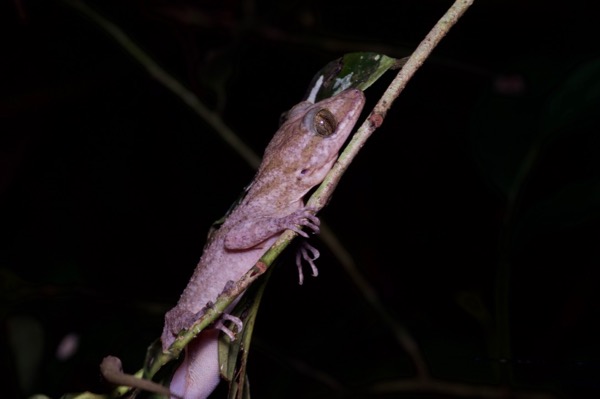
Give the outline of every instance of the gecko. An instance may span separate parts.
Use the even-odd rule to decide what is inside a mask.
[[[318,234],[319,220],[315,214],[315,209],[307,207],[304,202],[304,196],[313,188],[321,183],[336,161],[340,149],[354,128],[365,102],[364,94],[359,89],[347,89],[334,96],[315,103],[304,101],[294,106],[287,114],[286,118],[265,149],[262,161],[242,200],[231,210],[221,226],[209,236],[200,259],[176,306],[166,313],[161,340],[163,350],[167,351],[179,332],[190,327],[202,314],[204,308],[215,302],[227,285],[238,280],[257,263],[262,256],[285,230],[292,230],[304,237],[308,237],[304,227]],[[183,360],[174,374],[169,387],[172,398],[179,397],[186,399],[204,399],[215,389],[220,380],[220,370],[218,358],[218,337],[220,332],[216,327],[203,330],[185,349]]]

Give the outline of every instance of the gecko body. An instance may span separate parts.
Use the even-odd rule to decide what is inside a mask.
[[[209,303],[214,303],[227,284],[239,280],[260,258],[286,229],[291,229],[305,236],[302,226],[318,232],[318,220],[311,209],[306,208],[303,199],[307,192],[322,182],[336,160],[339,150],[350,134],[359,116],[365,101],[363,93],[356,89],[349,89],[317,103],[301,102],[290,110],[285,121],[278,130],[265,150],[262,162],[243,199],[229,214],[221,226],[210,236],[197,266],[188,284],[175,307],[166,313],[163,331],[161,338],[163,350],[167,350],[181,330],[189,327],[201,314],[203,308]],[[214,390],[220,380],[218,356],[218,329],[205,329],[186,347],[184,360],[174,374],[169,388],[172,394],[187,399],[204,399]]]

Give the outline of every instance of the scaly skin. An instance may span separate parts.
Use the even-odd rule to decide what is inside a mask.
[[[360,90],[350,89],[317,103],[302,102],[289,111],[287,119],[274,136],[265,151],[262,162],[242,201],[234,208],[222,225],[210,238],[195,270],[177,305],[166,314],[162,338],[163,350],[167,350],[181,329],[187,328],[201,315],[201,311],[209,302],[213,304],[228,282],[239,280],[260,258],[287,228],[306,235],[300,228],[307,227],[318,233],[318,220],[311,209],[306,208],[303,199],[306,193],[321,182],[334,164],[341,147],[350,134],[364,105],[364,95]],[[204,399],[214,390],[220,379],[217,346],[218,330],[210,329],[201,332],[186,348],[185,358],[173,377],[170,387],[172,393],[185,399]]]

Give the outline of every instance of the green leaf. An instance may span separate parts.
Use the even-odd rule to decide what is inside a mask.
[[[316,74],[310,84],[305,99],[312,102],[316,102],[335,95],[344,90],[350,88],[355,88],[364,91],[378,79],[388,70],[393,67],[400,68],[406,60],[398,60],[385,55],[371,52],[357,52],[355,53],[349,53],[340,58],[329,63]]]

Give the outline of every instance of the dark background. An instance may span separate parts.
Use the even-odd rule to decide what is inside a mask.
[[[597,15],[587,1],[478,0],[423,66],[349,170],[321,217],[332,227],[390,313],[412,333],[433,377],[469,388],[485,384],[488,390],[474,397],[532,392],[566,398],[599,396],[600,346],[597,339],[600,190],[600,68]],[[107,353],[121,357],[129,373],[141,367],[146,348],[161,333],[163,313],[175,304],[199,257],[210,223],[221,216],[253,176],[253,171],[203,121],[160,84],[92,20],[61,1],[12,1],[0,5],[0,362],[3,397],[18,398],[41,392],[55,399],[68,392],[109,390],[99,375],[98,364]],[[260,154],[276,129],[279,115],[301,99],[315,71],[348,51],[377,51],[397,58],[408,55],[450,5],[451,1],[195,1],[89,2],[201,99]],[[402,397],[464,397],[397,389],[386,395],[367,394],[379,384],[402,381],[416,376],[411,360],[322,241],[311,240],[321,250],[320,275],[299,286],[291,254],[285,255],[272,274],[258,318],[248,367],[254,398]],[[71,356],[57,357],[57,349],[66,337],[78,337],[78,346]],[[394,74],[390,73],[366,92],[370,108]]]

